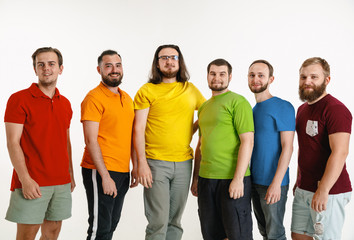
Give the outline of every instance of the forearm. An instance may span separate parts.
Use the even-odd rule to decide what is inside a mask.
[[[273,184],[281,185],[282,182],[289,165],[291,158],[293,150],[292,146],[286,149],[283,148],[283,149],[279,158],[278,164],[276,172],[272,181]]]
[[[249,165],[252,153],[253,147],[253,132],[252,134],[252,138],[242,141],[241,142],[239,149],[238,155],[236,168],[234,176],[235,181],[236,180],[243,180],[244,176]]]
[[[196,148],[195,155],[194,163],[193,178],[194,182],[196,180],[198,180],[199,174],[200,164],[201,160],[200,141],[199,139],[199,141]]]
[[[98,142],[94,140],[92,140],[86,142],[86,146],[92,160],[97,170],[102,178],[110,176],[108,171],[106,167],[103,159],[101,150]]]
[[[20,181],[22,182],[26,179],[31,178],[28,171],[25,160],[24,154],[21,147],[18,143],[8,143],[7,145],[10,158],[13,166],[18,176]]]
[[[134,137],[133,135],[134,147],[137,158],[137,162],[139,164],[137,165],[142,164],[147,162],[146,158],[145,149],[145,131],[134,130]]]

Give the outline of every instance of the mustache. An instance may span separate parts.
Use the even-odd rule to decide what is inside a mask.
[[[117,72],[115,72],[108,74],[109,76],[112,75],[117,75],[121,76],[121,74]]]

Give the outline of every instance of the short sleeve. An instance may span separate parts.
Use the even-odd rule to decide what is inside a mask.
[[[352,116],[349,110],[342,104],[338,105],[334,105],[329,108],[326,114],[327,122],[327,128],[328,134],[331,134],[339,132],[344,132],[351,133],[352,117]]]
[[[92,96],[91,95],[87,95],[81,104],[81,122],[84,121],[91,121],[100,122],[103,112],[103,108],[102,104],[100,104],[98,100],[97,100]]]
[[[196,100],[196,109],[194,110],[198,110],[201,106],[206,100],[204,96],[201,93],[198,88],[193,85],[195,84],[189,83],[193,88],[193,90]]]
[[[151,103],[150,99],[149,101],[149,96],[147,86],[146,84],[139,89],[134,98],[134,109],[145,109],[150,107]]]
[[[22,98],[21,98],[16,94],[12,94],[14,95],[11,95],[7,103],[7,104],[4,117],[4,122],[9,122],[13,123],[24,124],[26,120],[27,115],[23,104]]]
[[[288,101],[283,101],[283,103],[279,106],[278,110],[279,110],[276,119],[275,117],[277,131],[295,131],[295,110],[291,103],[287,102]]]
[[[234,107],[234,122],[237,133],[240,134],[248,132],[254,132],[254,130],[253,113],[252,108],[248,101],[244,98],[241,99],[237,101],[239,101]]]

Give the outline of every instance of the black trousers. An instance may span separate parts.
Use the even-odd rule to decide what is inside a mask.
[[[96,169],[92,169],[82,168],[82,175],[87,197],[89,218],[88,219],[89,227],[87,233],[88,233],[87,240],[111,240],[114,232],[120,219],[122,209],[125,195],[129,188],[129,180],[130,178],[129,173],[124,173],[109,171],[111,178],[115,181],[117,190],[117,196],[114,198],[103,193],[102,182],[101,176]]]

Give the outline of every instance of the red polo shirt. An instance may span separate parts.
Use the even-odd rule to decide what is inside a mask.
[[[69,162],[67,147],[67,130],[70,126],[72,112],[70,103],[64,96],[60,95],[58,89],[55,90],[55,94],[52,99],[47,96],[38,88],[37,84],[33,83],[29,88],[18,92],[11,95],[8,101],[5,113],[4,121],[14,123],[23,124],[23,131],[20,142],[24,155],[29,174],[40,186],[48,186],[65,184],[70,183]],[[13,171],[11,190],[22,187],[15,169]]]

